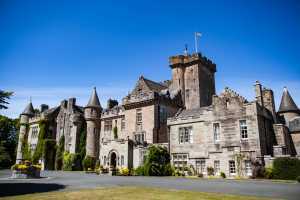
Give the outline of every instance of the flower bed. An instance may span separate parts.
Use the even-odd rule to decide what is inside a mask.
[[[41,165],[32,165],[31,162],[27,161],[23,162],[25,163],[16,164],[11,167],[12,173],[12,178],[22,179],[35,178],[40,178]]]

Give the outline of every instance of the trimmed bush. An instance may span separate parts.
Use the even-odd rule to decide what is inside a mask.
[[[267,167],[266,169],[265,167],[264,176],[266,179],[272,179],[274,175],[273,170],[273,168],[271,167]]]
[[[297,177],[300,176],[300,160],[295,158],[291,158],[285,157],[283,158],[276,158],[273,163],[273,167],[274,179],[295,180],[296,180]]]
[[[93,170],[95,169],[95,159],[94,157],[86,156],[84,160],[83,161],[83,167],[85,171],[88,171],[89,168]]]
[[[220,172],[220,175],[223,179],[226,178],[226,174],[224,172]]]
[[[130,176],[130,170],[128,168],[124,167],[125,168],[120,168],[119,171],[120,175],[123,176]]]
[[[144,166],[140,166],[135,169],[134,170],[134,175],[137,176],[144,176]]]
[[[208,176],[213,176],[214,174],[214,168],[212,167],[207,167],[207,170]]]
[[[144,166],[144,172],[146,176],[167,176],[171,175],[170,172],[171,171],[165,168],[169,168],[168,164],[170,164],[170,156],[166,148],[159,146],[155,145],[151,145],[148,150],[146,160]]]
[[[203,178],[203,174],[201,173],[199,173],[198,176],[199,178]]]
[[[300,182],[300,177],[299,175],[296,179],[299,184]]]

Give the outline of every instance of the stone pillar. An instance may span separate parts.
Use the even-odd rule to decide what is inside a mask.
[[[19,164],[22,160],[23,159],[22,148],[23,140],[24,140],[28,130],[27,130],[29,123],[29,116],[22,114],[20,117],[20,127],[18,143],[16,159],[16,163]]]
[[[264,106],[263,103],[262,88],[262,87],[259,81],[256,81],[255,86],[255,88],[256,100],[259,105],[263,107]]]

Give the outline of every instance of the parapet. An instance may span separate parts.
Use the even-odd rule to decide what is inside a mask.
[[[216,72],[216,64],[211,61],[211,60],[204,56],[203,57],[201,53],[195,53],[191,55],[190,54],[186,55],[178,55],[169,57],[169,63],[171,68],[173,68],[179,66],[187,66],[192,65],[197,63],[201,63],[203,65],[208,67],[214,72]]]

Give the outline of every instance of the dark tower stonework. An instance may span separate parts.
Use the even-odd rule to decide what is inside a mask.
[[[216,65],[211,61],[205,57],[198,53],[190,55],[182,55],[174,56],[169,58],[170,66],[172,69],[172,88],[181,91],[182,99],[186,109],[193,109],[205,106],[211,105],[212,101],[212,97],[215,93],[215,79]]]

